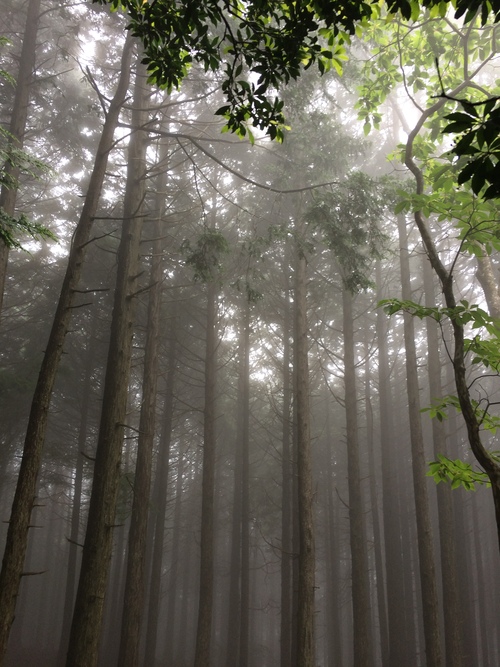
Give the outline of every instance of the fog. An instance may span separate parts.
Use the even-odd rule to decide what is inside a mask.
[[[467,393],[476,411],[482,445],[498,463],[498,337],[494,332],[500,312],[497,202],[478,199],[467,184],[458,185],[446,135],[433,54],[436,39],[445,52],[440,64],[448,89],[459,84],[468,65],[475,86],[494,86],[499,72],[488,29],[434,17],[413,25],[377,23],[365,39],[353,38],[341,78],[335,66],[320,77],[313,67],[281,90],[288,126],[283,143],[272,142],[262,129],[248,127],[244,138],[230,134],[215,111],[224,105],[222,68],[213,73],[193,64],[178,91],[148,86],[139,43],[125,36],[126,16],[92,4],[1,0],[0,90],[1,228],[13,230],[14,244],[2,232],[0,257],[5,284],[0,322],[0,544],[5,553],[0,580],[0,663],[10,667],[109,666],[187,667],[494,667],[500,663],[500,580],[498,536],[492,492],[473,452],[456,390],[457,331],[432,249],[449,275],[461,313]],[[24,153],[16,170],[9,142]],[[425,180],[425,194],[419,189],[417,171]]]

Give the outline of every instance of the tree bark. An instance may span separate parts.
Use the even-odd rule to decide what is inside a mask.
[[[16,490],[13,502],[0,578],[0,665],[5,653],[10,629],[14,616],[15,606],[25,557],[31,512],[36,495],[36,485],[46,433],[49,408],[53,388],[66,334],[68,330],[76,289],[80,278],[82,266],[105,175],[109,152],[113,146],[113,138],[121,108],[128,90],[129,72],[132,42],[128,40],[124,46],[119,80],[116,91],[107,113],[85,201],[79,221],[74,233],[68,264],[50,334],[33,397]]]
[[[113,540],[114,524],[120,477],[121,456],[126,413],[133,332],[133,325],[139,269],[139,255],[145,182],[145,133],[141,130],[134,130],[129,145],[126,187],[124,201],[124,218],[118,256],[117,275],[99,435],[97,445],[86,535],[83,551],[82,563],[68,650],[67,667],[92,667],[97,664],[98,650]],[[145,99],[143,65],[137,66],[132,127],[141,129],[147,116],[143,108]]]

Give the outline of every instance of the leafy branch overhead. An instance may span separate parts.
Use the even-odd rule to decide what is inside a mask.
[[[458,100],[464,111],[456,111],[444,117],[451,122],[443,129],[444,133],[454,133],[459,135],[451,151],[461,160],[459,164],[461,168],[458,178],[459,185],[470,181],[472,189],[476,195],[482,194],[485,199],[491,199],[500,197],[500,105],[498,96],[476,104],[466,100]]]
[[[127,12],[130,21],[129,28],[143,43],[150,82],[166,89],[178,88],[194,61],[209,71],[222,71],[222,89],[228,103],[216,112],[225,117],[227,129],[241,136],[247,135],[249,123],[268,132],[272,139],[282,140],[286,128],[282,101],[277,94],[281,86],[299,77],[302,71],[315,63],[321,73],[334,67],[339,73],[346,58],[344,47],[356,30],[381,15],[384,5],[374,0],[355,0],[300,2],[223,0],[184,1],[158,0],[92,0]],[[500,0],[385,0],[385,10],[390,13],[400,13],[404,19],[417,18],[423,8],[444,14],[451,4],[455,9],[455,16],[469,21],[479,12],[484,24],[492,15],[495,21],[500,15]],[[250,71],[257,75],[257,82],[247,79]]]

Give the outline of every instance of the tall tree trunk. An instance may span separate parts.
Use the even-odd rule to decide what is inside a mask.
[[[480,515],[478,509],[478,498],[475,493],[471,498],[472,520],[472,532],[475,555],[477,579],[477,587],[480,592],[478,596],[478,622],[481,653],[481,667],[493,667],[490,659],[488,621],[486,607],[486,577],[484,561],[484,550],[481,537],[481,526]],[[479,665],[479,656],[477,656],[478,662]]]
[[[249,590],[250,565],[249,560],[249,396],[250,338],[250,304],[247,300],[243,307],[243,313],[240,328],[238,389],[238,409],[234,482],[234,491],[230,575],[230,597],[228,627],[228,640],[226,652],[226,666],[230,667],[236,663],[241,667],[247,667],[249,658],[249,613],[250,609]]]
[[[249,663],[250,594],[250,497],[249,474],[250,470],[249,449],[250,384],[250,304],[247,299],[243,316],[241,336],[240,361],[240,397],[238,438],[241,442],[242,454],[242,476],[241,493],[242,497],[241,510],[241,600],[240,633],[239,667],[248,667]]]
[[[495,275],[491,258],[484,249],[484,253],[476,256],[477,266],[476,276],[483,289],[489,312],[491,316],[500,319],[500,294],[498,282],[498,276]]]
[[[9,130],[11,137],[10,141],[15,149],[23,149],[29,106],[30,95],[36,56],[36,40],[38,30],[41,0],[29,0],[27,15],[17,78],[15,95]],[[18,190],[17,180],[19,176],[19,169],[7,163],[5,167],[6,176],[11,182],[8,186],[4,184],[0,190],[0,208],[9,216],[14,216]],[[0,238],[0,316],[2,309],[9,250],[5,244]]]
[[[216,323],[217,305],[217,291],[215,282],[210,281],[207,286],[207,316],[205,370],[204,438],[203,451],[201,539],[200,548],[200,584],[198,618],[194,667],[210,667],[210,662],[213,597],[214,561],[214,500],[216,437],[215,428],[216,371],[217,327]]]
[[[390,653],[388,667],[400,667],[406,663],[405,620],[405,602],[403,576],[403,561],[401,540],[399,504],[400,505],[398,477],[395,471],[395,462],[393,453],[394,431],[391,390],[391,375],[388,350],[387,318],[381,309],[377,309],[376,321],[378,360],[378,381],[380,420],[381,463],[382,473],[382,498],[386,575],[388,628]],[[376,278],[379,300],[384,296],[381,287],[382,282],[380,262],[376,264]]]
[[[68,561],[66,576],[66,586],[63,617],[63,623],[59,651],[58,663],[64,665],[67,650],[74,602],[78,568],[77,566],[79,551],[80,524],[81,516],[84,455],[87,440],[88,418],[92,386],[92,373],[94,369],[94,363],[96,340],[97,316],[94,314],[87,347],[85,365],[85,374],[82,389],[82,399],[80,411],[80,421],[78,434],[73,491],[73,501],[71,515],[71,524]]]
[[[178,580],[181,546],[181,533],[182,527],[181,523],[182,493],[185,462],[184,461],[184,453],[179,450],[178,454],[177,475],[175,491],[174,519],[173,524],[171,557],[170,560],[170,570],[167,591],[167,626],[165,634],[166,646],[166,663],[167,667],[175,667],[176,643],[176,635],[175,630],[176,626],[180,629],[181,626],[179,622],[176,623],[176,609],[180,586]]]
[[[327,460],[326,469],[328,510],[325,514],[326,520],[325,532],[327,539],[327,558],[326,562],[327,572],[326,584],[327,608],[328,647],[328,656],[327,667],[343,667],[342,633],[341,595],[340,550],[339,545],[340,539],[339,532],[338,509],[335,505],[333,494],[335,475],[332,463],[332,441],[330,421],[330,409],[327,408],[326,436],[327,448],[326,454]]]
[[[427,667],[438,667],[442,665],[439,615],[434,552],[427,486],[426,469],[426,459],[422,432],[414,328],[413,317],[405,312],[404,319],[404,335],[406,358],[407,392],[408,394],[413,481],[415,498],[420,579],[423,609],[423,619]],[[402,299],[411,300],[410,267],[405,221],[403,216],[398,216],[398,228],[400,248],[400,259],[402,290]]]
[[[145,167],[146,137],[142,129],[134,129],[129,143],[126,187],[124,201],[124,218],[118,255],[117,276],[101,417],[86,535],[83,551],[82,563],[68,650],[67,667],[92,667],[97,663],[98,649],[113,540],[114,523],[119,485],[122,447],[127,405],[129,373],[132,349],[133,325],[139,269],[139,251],[142,223],[142,212],[145,188]],[[143,107],[146,99],[144,65],[137,65],[132,128],[142,128],[147,117]]]
[[[486,473],[491,484],[495,514],[498,546],[500,550],[500,465],[491,455],[484,445],[481,436],[481,421],[477,414],[474,404],[471,398],[465,362],[467,354],[465,340],[464,325],[459,319],[451,317],[454,344],[453,357],[453,364],[456,389],[461,411],[467,430],[469,445],[477,461]],[[439,279],[441,285],[446,306],[453,312],[457,305],[455,294],[455,280],[453,272],[455,264],[454,262],[450,271],[442,263],[422,212],[418,210],[414,212],[414,219],[417,226],[425,249],[432,267]],[[425,182],[423,173],[416,163],[413,157],[413,147],[415,139],[428,118],[444,104],[444,100],[440,100],[425,110],[409,135],[405,150],[405,164],[415,177],[417,194],[423,194],[425,190]]]
[[[455,536],[451,486],[447,484],[439,484],[436,489],[438,509],[444,620],[446,659],[446,667],[462,667],[464,652],[462,639],[463,633],[463,621],[459,595]],[[438,324],[431,318],[426,318],[427,338],[427,359],[430,397],[431,403],[439,399],[443,394],[441,375],[442,366],[439,351],[439,337]],[[432,419],[432,430],[435,459],[440,454],[448,456],[445,428],[445,424],[437,419]],[[426,307],[435,307],[435,298],[432,269],[426,257],[423,266],[425,301]]]
[[[148,623],[146,633],[144,665],[154,665],[157,645],[158,624],[160,609],[161,587],[162,566],[164,546],[165,520],[166,516],[168,480],[170,463],[170,452],[173,416],[175,371],[175,363],[177,347],[175,317],[174,315],[171,330],[171,337],[168,350],[167,373],[163,411],[162,429],[160,437],[159,452],[156,474],[154,501],[155,517],[154,535],[149,592],[148,615]],[[167,641],[169,636],[169,632],[167,628]],[[166,665],[170,667],[170,662]]]
[[[238,428],[237,430],[235,448],[233,500],[232,515],[230,564],[229,582],[228,627],[225,662],[226,667],[232,667],[239,662],[241,611],[241,543],[242,481],[242,461],[243,455]]]
[[[283,390],[281,476],[282,481],[281,554],[281,606],[280,629],[280,667],[290,667],[291,663],[292,639],[292,553],[293,549],[292,534],[292,518],[293,498],[291,436],[291,407],[292,401],[290,375],[291,352],[290,347],[291,316],[290,305],[289,252],[287,246],[283,268],[285,283],[284,295],[283,348]]]
[[[295,347],[296,374],[297,456],[299,545],[298,568],[297,650],[297,667],[315,667],[314,606],[315,578],[315,547],[313,503],[312,462],[310,430],[308,343],[307,302],[307,261],[301,249],[297,246],[295,285]],[[303,223],[298,223],[299,238],[304,234]]]
[[[139,427],[139,431],[130,528],[128,544],[127,564],[119,657],[120,667],[137,667],[139,663],[139,650],[140,634],[145,598],[145,569],[146,547],[151,484],[154,439],[156,423],[156,411],[158,368],[158,349],[160,321],[160,301],[162,289],[162,260],[164,241],[162,233],[162,220],[163,208],[161,200],[163,196],[165,178],[160,178],[157,183],[156,218],[153,228],[154,241],[152,251],[145,351],[143,374],[143,388]]]
[[[456,552],[459,579],[461,583],[460,590],[460,603],[463,620],[464,667],[475,667],[479,663],[476,626],[475,600],[476,590],[473,584],[471,557],[472,546],[469,537],[472,530],[467,519],[466,506],[465,500],[470,503],[470,494],[465,495],[465,491],[452,493],[452,499],[454,503],[454,521],[453,532],[457,544],[465,545]],[[460,457],[458,416],[456,410],[451,410],[446,421],[449,453],[451,459],[456,459]],[[446,378],[447,392],[454,382],[452,364],[448,363],[446,367]]]
[[[354,664],[358,667],[373,667],[374,661],[370,596],[369,570],[364,509],[361,481],[357,415],[357,401],[355,377],[353,314],[352,295],[345,287],[342,294],[343,313],[345,406],[346,410],[346,428],[349,504],[349,515],[352,573],[353,631]]]
[[[373,531],[375,562],[376,582],[377,600],[379,623],[380,642],[382,665],[389,665],[389,644],[386,605],[386,592],[383,561],[381,532],[379,514],[379,504],[376,481],[376,467],[375,463],[373,411],[371,399],[370,358],[368,341],[365,343],[365,402],[367,437],[370,489],[370,502],[373,521]]]
[[[80,277],[85,252],[99,200],[108,160],[108,155],[113,146],[113,138],[119,116],[128,88],[132,42],[130,38],[124,46],[119,80],[115,94],[110,104],[104,125],[87,194],[78,225],[75,230],[64,281],[33,397],[16,491],[14,496],[0,578],[0,665],[5,653],[10,629],[14,616],[16,601],[25,557],[28,531],[33,504],[36,496],[36,486],[43,448],[45,441],[50,401],[57,371],[70,321],[71,311]]]

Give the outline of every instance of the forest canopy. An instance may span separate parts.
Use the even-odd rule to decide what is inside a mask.
[[[201,63],[206,71],[223,69],[222,90],[228,103],[216,112],[227,120],[227,129],[241,136],[247,136],[249,123],[268,132],[272,139],[282,140],[286,124],[283,112],[283,102],[277,94],[280,87],[299,77],[302,71],[316,64],[321,73],[334,67],[340,74],[346,55],[344,45],[349,43],[351,35],[382,15],[400,14],[404,19],[417,19],[423,10],[429,11],[431,16],[445,15],[451,6],[455,12],[455,17],[469,22],[480,13],[483,25],[490,19],[497,21],[500,16],[500,0],[373,0],[369,2],[347,1],[285,2],[253,0],[245,3],[235,0],[227,0],[221,3],[216,0],[172,2],[165,0],[142,1],[138,0],[92,0],[127,12],[130,19],[129,28],[143,43],[150,82],[170,90],[179,86],[193,62]],[[248,71],[258,75],[257,81],[247,79]]]

